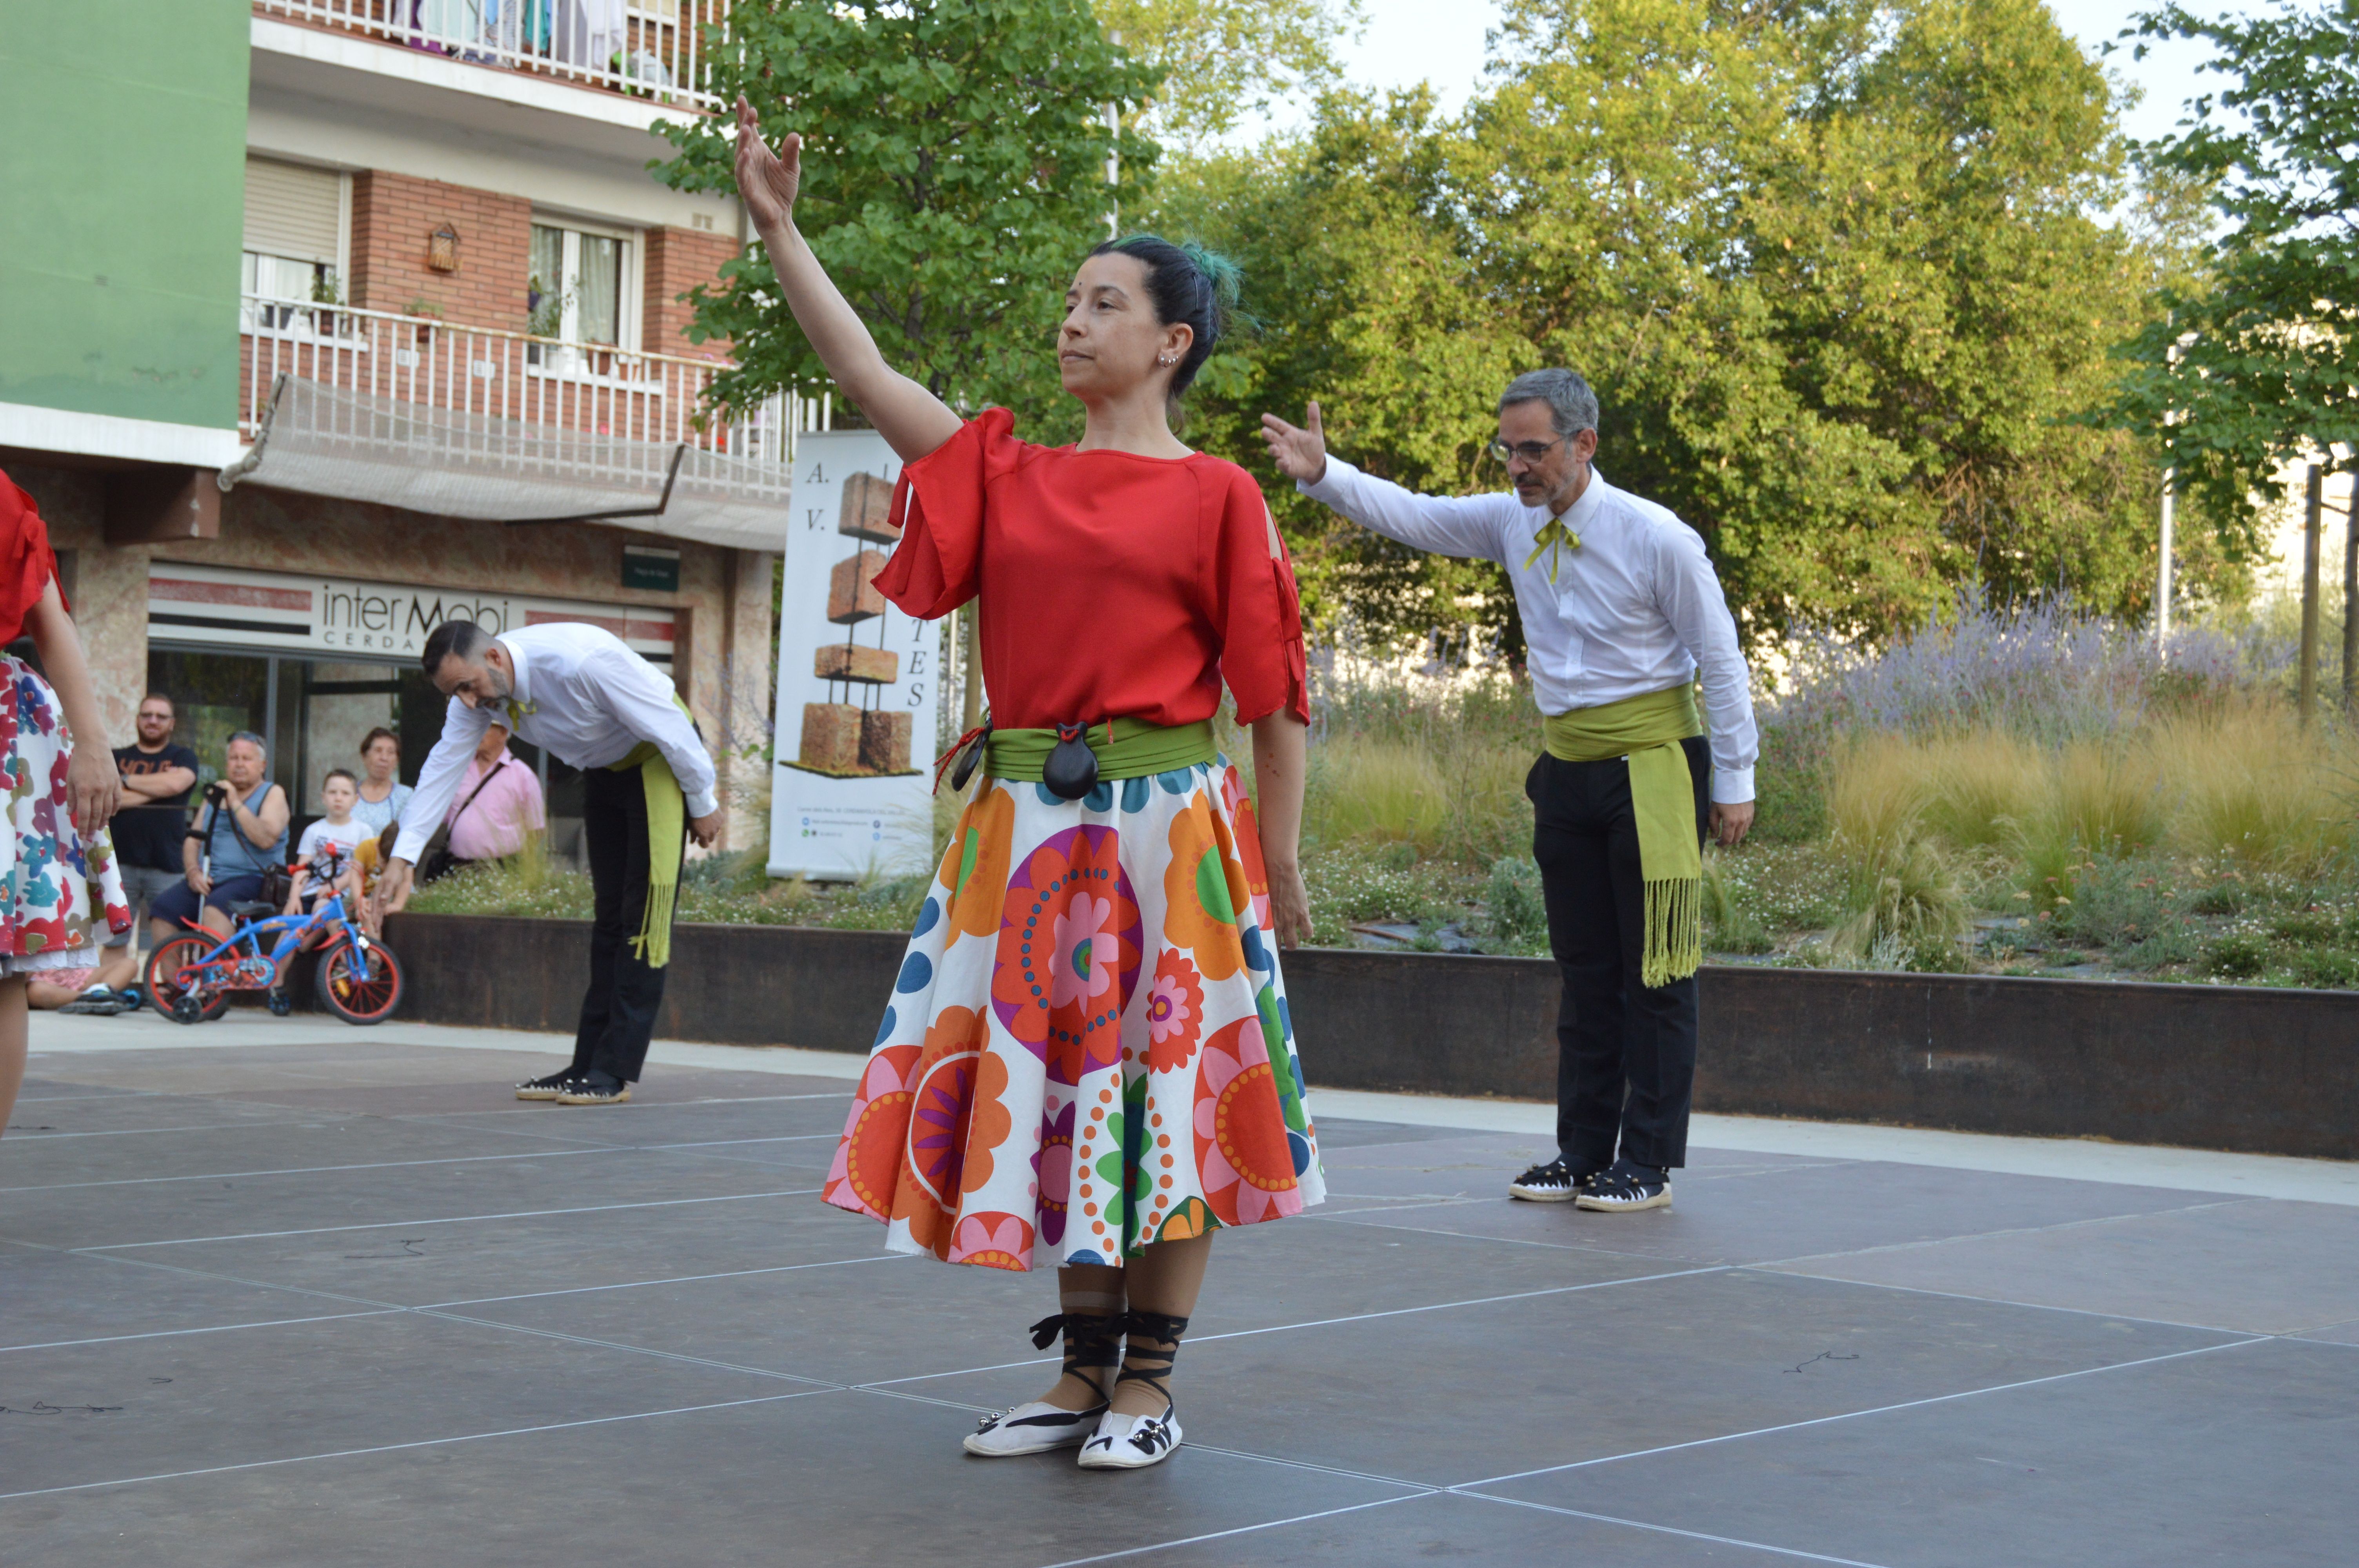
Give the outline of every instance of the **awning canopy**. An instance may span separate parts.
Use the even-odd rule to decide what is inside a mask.
[[[776,551],[784,548],[791,474],[785,464],[748,460],[676,443],[641,440],[439,407],[282,375],[257,438],[243,461],[222,473],[223,489],[245,481],[302,492],[384,504],[437,515],[505,523],[582,520],[716,546]]]

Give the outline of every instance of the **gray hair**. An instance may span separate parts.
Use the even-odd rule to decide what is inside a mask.
[[[1553,367],[1527,373],[1516,377],[1500,396],[1496,413],[1516,404],[1543,401],[1550,407],[1553,428],[1560,437],[1571,437],[1583,430],[1597,430],[1599,413],[1597,395],[1579,373]]]
[[[266,756],[268,745],[262,736],[249,730],[238,730],[229,735],[224,742],[224,752],[229,745],[242,742],[249,744]]]

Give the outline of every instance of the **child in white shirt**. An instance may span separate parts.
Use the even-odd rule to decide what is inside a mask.
[[[369,827],[352,815],[359,797],[357,779],[349,770],[334,769],[324,776],[321,796],[327,816],[305,828],[298,846],[298,864],[285,914],[290,915],[308,911],[321,897],[342,882],[358,844],[372,834]]]

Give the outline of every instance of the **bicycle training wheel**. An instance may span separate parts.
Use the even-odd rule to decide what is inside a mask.
[[[193,967],[217,944],[213,938],[192,935],[175,937],[158,946],[150,956],[146,969],[145,985],[149,1002],[161,1016],[179,1022],[209,1022],[220,1018],[230,1004],[226,989],[216,984],[192,990],[178,982],[179,973]],[[187,996],[198,1003],[193,1015],[177,1005]]]
[[[390,1017],[398,1006],[404,989],[403,972],[392,953],[381,944],[371,944],[367,952],[367,979],[361,978],[361,966],[353,943],[340,942],[323,956],[317,969],[316,992],[324,1007],[355,1026],[373,1024]]]

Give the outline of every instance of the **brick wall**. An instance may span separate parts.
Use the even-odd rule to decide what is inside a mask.
[[[701,344],[691,343],[687,334],[694,308],[676,297],[697,285],[713,282],[723,263],[737,254],[739,247],[734,236],[672,226],[647,229],[644,273],[645,288],[641,346],[649,351],[712,358],[727,358],[730,344],[723,339],[711,339]]]
[[[527,325],[531,208],[527,200],[380,170],[355,173],[353,181],[350,302],[367,308],[407,312],[421,299],[450,322],[519,330]],[[459,271],[436,272],[428,265],[429,236],[446,222],[459,234]]]

